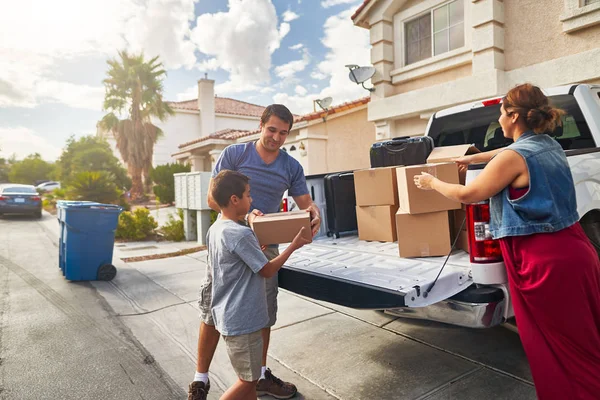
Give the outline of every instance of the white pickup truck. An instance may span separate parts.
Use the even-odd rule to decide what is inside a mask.
[[[311,244],[297,251],[288,261],[279,274],[280,287],[307,297],[357,309],[385,310],[400,316],[430,320],[474,328],[487,328],[506,322],[513,314],[507,283],[491,284],[474,283],[473,271],[486,265],[472,262],[469,254],[461,250],[453,251],[444,266],[445,257],[415,258],[399,258],[397,243],[362,242],[355,233],[332,239],[321,233]],[[600,254],[600,85],[575,84],[544,90],[554,105],[566,111],[562,126],[552,134],[565,150],[573,175],[581,224]],[[508,145],[497,121],[500,114],[499,99],[489,99],[450,108],[436,113],[430,119],[426,134],[433,138],[436,147],[463,144],[473,144],[483,152]],[[306,177],[313,199],[320,207],[325,208],[323,176]],[[320,233],[328,231],[325,225]],[[467,173],[467,185],[471,174]]]

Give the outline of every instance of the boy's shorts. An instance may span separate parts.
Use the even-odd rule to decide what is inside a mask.
[[[211,267],[207,256],[207,265],[206,276],[204,281],[200,288],[198,301],[201,321],[208,325],[214,326],[215,324],[211,314],[212,292],[212,282],[213,280]],[[266,279],[267,310],[268,310],[269,321],[266,327],[271,327],[275,325],[277,318],[278,275],[276,275],[270,278]],[[264,253],[268,260],[272,260],[279,255],[278,247],[268,247],[264,252]]]
[[[223,336],[226,346],[230,361],[239,379],[250,382],[259,380],[261,374],[263,345],[262,334],[260,330],[253,333],[235,336]]]

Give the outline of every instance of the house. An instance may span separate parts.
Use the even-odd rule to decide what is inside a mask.
[[[301,116],[296,116],[292,129],[282,149],[298,160],[303,167],[306,175],[351,170],[369,167],[369,148],[375,140],[375,126],[367,120],[367,108],[370,98],[366,97]],[[230,144],[256,141],[260,136],[260,129],[249,129],[249,130],[228,128],[220,130],[212,134],[180,144],[179,150],[171,156],[183,163],[190,163],[193,171],[212,171],[221,152]]]
[[[198,99],[176,102],[167,102],[176,113],[163,122],[156,120],[152,122],[163,130],[163,136],[159,138],[154,147],[153,166],[176,162],[170,155],[178,151],[179,144],[207,137],[215,132],[228,129],[235,130],[248,130],[255,129],[259,126],[260,118],[265,107],[229,98],[215,96],[214,89],[214,80],[204,78],[198,81]],[[121,160],[114,137],[110,134],[99,130],[98,134],[107,138],[116,156]]]
[[[400,136],[422,135],[432,114],[438,110],[462,103],[502,95],[518,83],[530,82],[544,88],[577,82],[600,83],[600,0],[365,0],[352,17],[354,24],[370,31],[371,62],[377,71],[371,80],[376,89],[368,106],[368,120],[375,123],[377,141]]]

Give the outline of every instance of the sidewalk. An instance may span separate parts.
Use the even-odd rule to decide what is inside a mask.
[[[272,333],[269,365],[279,378],[295,382],[301,393],[296,399],[461,399],[502,398],[535,399],[529,368],[516,334],[503,328],[484,330],[470,330],[434,323],[399,319],[380,312],[355,310],[303,298],[284,291],[280,291],[278,321]],[[145,246],[130,244],[124,247],[115,247],[114,263],[119,272],[112,282],[92,282],[94,286],[125,324],[159,364],[182,388],[186,388],[194,373],[198,330],[197,291],[204,275],[206,255],[204,251],[178,257],[124,264],[120,258],[135,255],[153,254],[171,246],[182,246],[160,242]],[[211,369],[211,386],[210,399],[217,399],[236,378],[230,366],[224,346],[219,345]],[[47,230],[58,237],[58,224],[54,220],[47,224]]]

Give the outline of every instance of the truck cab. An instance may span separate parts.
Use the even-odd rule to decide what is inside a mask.
[[[279,273],[280,287],[307,297],[357,309],[385,310],[395,315],[436,321],[473,328],[486,328],[501,324],[513,316],[507,283],[496,275],[504,268],[502,260],[485,260],[485,254],[473,254],[479,251],[471,246],[471,253],[453,249],[447,257],[399,258],[396,243],[368,242],[359,240],[357,234],[351,233],[337,238],[319,234],[312,243],[295,252]],[[575,84],[544,90],[553,105],[564,110],[563,126],[550,133],[565,150],[575,182],[580,223],[600,255],[600,125],[600,86]],[[504,137],[498,123],[501,97],[461,105],[437,112],[429,119],[426,135],[433,139],[435,147],[465,144],[471,144],[483,151],[501,148],[511,144]],[[326,204],[323,194],[323,175],[306,178],[313,201],[321,207]],[[472,212],[466,228],[473,239],[478,228],[480,237],[486,240],[484,220],[474,220]],[[467,185],[481,167],[471,166],[467,175]],[[320,232],[327,232],[326,225]]]

